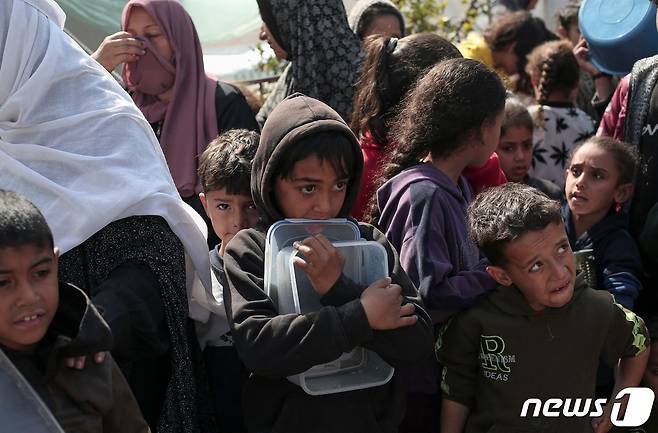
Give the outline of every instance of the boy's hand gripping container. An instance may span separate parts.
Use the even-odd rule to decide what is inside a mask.
[[[322,306],[319,295],[314,289],[304,271],[293,265],[293,259],[298,253],[291,245],[296,241],[300,241],[310,236],[321,233],[328,238],[346,259],[343,271],[344,276],[363,288],[380,279],[388,276],[388,258],[384,247],[376,242],[360,240],[360,233],[357,225],[345,219],[332,219],[328,220],[286,220],[280,221],[271,226],[267,234],[265,253],[265,290],[277,307],[279,314],[303,314],[319,310]],[[377,353],[358,347],[331,362],[315,366],[305,372],[287,377],[290,381],[298,385],[309,395],[319,395],[350,391],[383,385],[391,379],[394,369],[383,360]]]

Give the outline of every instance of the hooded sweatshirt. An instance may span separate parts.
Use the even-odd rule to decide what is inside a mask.
[[[468,237],[467,210],[472,194],[465,178],[460,177],[457,185],[444,173],[429,163],[423,163],[405,170],[385,183],[376,193],[381,214],[380,225],[393,245],[399,251],[402,266],[419,290],[423,300],[437,322],[442,322],[456,311],[473,305],[478,298],[496,286],[495,282],[486,272],[478,249]]]
[[[642,275],[642,262],[639,250],[635,241],[627,230],[627,225],[621,215],[611,212],[577,238],[570,207],[563,204],[562,213],[569,242],[573,251],[579,251],[592,248],[596,273],[597,289],[607,290],[614,296],[615,300],[626,308],[633,309],[635,300],[638,296],[642,286],[639,279]]]
[[[530,404],[525,417],[520,417],[525,401],[530,398],[540,399],[542,403],[551,398],[573,399],[569,409],[573,410],[576,398],[595,398],[596,372],[601,358],[608,366],[614,366],[621,357],[634,357],[648,348],[648,333],[641,318],[613,301],[609,293],[589,289],[580,275],[576,281],[573,297],[565,306],[536,312],[531,309],[521,292],[514,286],[500,287],[472,308],[455,317],[442,331],[436,343],[438,358],[444,369],[441,387],[445,398],[465,405],[471,409],[464,433],[507,432],[548,432],[591,433],[591,417],[566,417],[562,415],[563,406],[556,410],[561,415],[552,417],[533,416],[536,404]],[[593,402],[587,414],[595,410]],[[586,403],[581,402],[580,410]]]
[[[149,429],[141,414],[136,401],[123,375],[109,354],[101,364],[89,360],[82,370],[68,368],[64,363],[64,358],[87,355],[111,349],[112,339],[109,327],[84,293],[74,285],[64,284],[60,286],[60,300],[58,310],[45,335],[33,353],[16,352],[3,347],[2,349],[48,407],[64,431],[68,433],[147,433]]]
[[[227,246],[224,256],[224,264],[230,290],[224,290],[224,298],[235,347],[251,374],[243,393],[246,428],[252,432],[294,433],[303,432],[396,432],[405,408],[403,391],[397,374],[385,385],[361,390],[312,397],[285,377],[300,373],[315,365],[331,361],[358,346],[373,350],[394,367],[424,357],[431,349],[432,332],[429,317],[424,311],[415,288],[400,266],[397,255],[382,233],[367,224],[359,224],[362,239],[378,241],[387,250],[391,280],[402,287],[403,303],[414,303],[418,319],[415,325],[388,331],[376,331],[371,329],[359,296],[364,289],[341,277],[321,299],[323,306],[319,311],[302,315],[294,314],[279,315],[272,301],[264,292],[264,259],[266,231],[269,225],[283,218],[274,201],[273,188],[279,164],[290,148],[303,138],[306,145],[314,142],[308,137],[320,132],[342,134],[352,143],[356,164],[347,188],[345,201],[337,217],[347,217],[356,198],[362,167],[361,153],[355,137],[336,112],[323,103],[300,94],[293,94],[276,107],[265,124],[252,170],[252,196],[263,217],[263,224],[257,228],[240,231]]]
[[[405,36],[405,21],[403,16],[398,7],[389,0],[359,0],[354,5],[350,11],[348,18],[348,22],[350,27],[355,34],[361,38],[363,38],[359,31],[363,31],[366,29],[360,29],[363,16],[370,9],[374,7],[379,7],[386,10],[386,13],[396,16],[400,23],[400,27],[402,36]]]

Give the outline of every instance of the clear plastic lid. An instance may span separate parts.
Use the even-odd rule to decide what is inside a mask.
[[[0,407],[0,423],[2,431],[28,433],[64,433],[52,414],[33,389],[2,351],[0,349],[0,394],[2,403]]]
[[[284,249],[291,246],[295,241],[299,241],[313,235],[321,233],[332,241],[354,241],[360,239],[360,232],[357,224],[347,219],[310,220],[306,219],[286,219],[275,223],[270,227],[266,235],[264,285],[267,294],[279,308],[279,313],[293,312],[286,309],[281,310],[281,306],[289,305],[288,298],[292,295],[287,286],[279,289],[280,279],[279,270],[284,269],[282,259],[279,254]],[[284,276],[285,280],[289,282],[289,276]],[[284,299],[278,299],[282,292]]]
[[[301,374],[288,377],[290,381],[297,384],[309,395],[318,395],[349,391],[383,385],[388,382],[395,371],[376,353],[358,346],[349,353],[345,353],[336,360],[315,366]],[[305,314],[322,308],[319,295],[313,287],[305,272],[294,264],[293,258],[301,254],[292,247],[286,247],[279,253],[277,260],[280,271],[279,289],[284,289],[279,294],[281,309],[287,313]],[[379,243],[372,241],[341,241],[332,243],[346,258],[342,274],[364,289],[373,282],[388,276],[388,258],[385,248]]]
[[[385,248],[377,242],[371,241],[340,241],[332,243],[345,257],[345,264],[343,268],[343,275],[354,282],[365,287],[378,280],[388,276],[388,260]],[[320,302],[320,296],[314,289],[305,272],[293,264],[293,258],[301,254],[289,246],[282,252],[281,259],[286,260],[290,275],[290,283],[293,301],[294,313],[303,314],[319,310],[322,306]]]

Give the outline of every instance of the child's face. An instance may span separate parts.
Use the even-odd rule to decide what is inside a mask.
[[[550,223],[542,230],[528,232],[504,246],[503,252],[507,261],[503,266],[490,266],[486,269],[492,277],[501,284],[508,286],[514,284],[518,287],[533,310],[540,311],[547,307],[558,308],[563,306],[571,300],[573,294],[576,271],[575,259],[569,245],[563,223]]]
[[[312,155],[296,163],[287,178],[278,177],[275,182],[274,189],[275,199],[285,218],[328,219],[336,217],[342,208],[345,199],[349,178],[344,176],[339,177],[329,161],[320,160],[317,156]]]
[[[650,346],[650,355],[649,359],[643,378],[643,384],[648,387],[652,389],[654,393],[658,393],[658,342],[652,342]],[[654,406],[658,406],[658,399],[654,399]]]
[[[47,247],[39,247],[33,243],[14,247],[0,248],[0,345],[16,351],[28,351],[43,338],[57,310],[59,293],[57,272],[58,252]]]
[[[566,172],[565,192],[568,204],[572,214],[581,217],[591,217],[597,221],[604,217],[615,202],[622,203],[627,200],[632,190],[632,184],[619,185],[620,175],[611,154],[592,142],[583,144],[573,155],[571,163]]]
[[[225,187],[217,190],[213,190],[199,195],[201,201],[207,214],[211,221],[214,232],[219,237],[222,242],[222,252],[228,242],[241,230],[255,226],[259,218],[259,214],[253,201],[251,195],[237,194],[229,194]]]
[[[510,126],[501,137],[497,150],[501,167],[509,182],[514,182],[523,183],[526,177],[532,161],[532,149],[533,151],[532,131],[523,126]]]

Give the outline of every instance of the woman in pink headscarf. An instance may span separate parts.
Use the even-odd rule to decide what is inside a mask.
[[[122,31],[107,37],[92,56],[110,72],[123,62],[123,79],[137,105],[151,124],[159,140],[176,186],[183,199],[205,217],[197,195],[201,190],[197,172],[197,159],[210,141],[223,131],[238,128],[258,130],[258,125],[251,110],[240,91],[235,87],[209,77],[205,74],[200,42],[191,18],[180,3],[175,0],[130,0],[124,8],[121,21]]]

